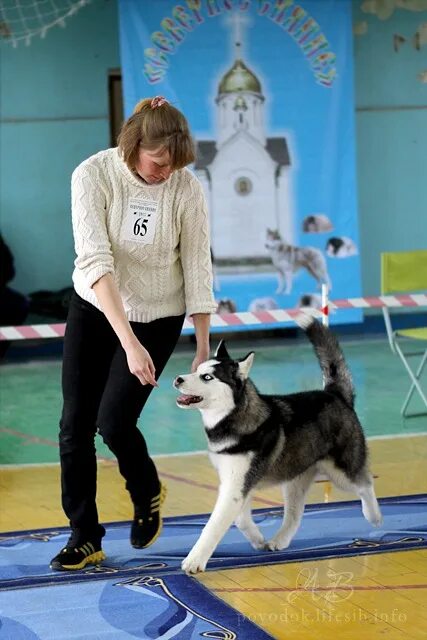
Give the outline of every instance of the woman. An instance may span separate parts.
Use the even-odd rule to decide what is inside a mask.
[[[51,560],[51,568],[58,570],[80,569],[105,559],[100,542],[106,531],[99,523],[96,505],[96,462],[94,441],[96,430],[115,455],[134,506],[134,517],[131,529],[131,545],[141,549],[153,543],[161,531],[160,508],[165,492],[136,423],[150,393],[172,353],[181,332],[185,314],[193,316],[197,346],[192,370],[209,357],[209,317],[216,309],[212,291],[212,275],[206,205],[201,185],[186,166],[194,161],[194,147],[185,116],[160,96],[138,102],[132,116],[123,124],[117,147],[97,153],[78,166],[72,177],[72,216],[76,255],[73,277],[75,292],[70,305],[64,347],[62,382],[64,402],[60,426],[62,504],[72,530],[68,544]]]

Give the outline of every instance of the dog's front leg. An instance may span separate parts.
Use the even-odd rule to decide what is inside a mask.
[[[283,288],[285,289],[285,294],[290,294],[292,290],[293,282],[293,269],[289,269],[285,271],[284,276],[284,281],[287,285]]]
[[[204,571],[208,561],[216,547],[242,509],[244,502],[241,485],[236,486],[228,482],[220,485],[219,494],[213,512],[203,530],[198,540],[188,555],[182,563],[182,569],[187,573],[192,574],[200,571]]]
[[[279,267],[278,268],[278,273],[277,271],[278,280],[278,284],[277,288],[275,292],[277,294],[281,294],[285,290],[286,284],[285,278],[283,270]]]

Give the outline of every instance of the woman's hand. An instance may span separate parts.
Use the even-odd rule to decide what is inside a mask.
[[[138,379],[143,385],[150,384],[154,386],[158,386],[155,377],[155,368],[150,355],[137,339],[126,316],[122,301],[112,273],[105,273],[98,281],[93,284],[93,289],[101,307],[106,317],[120,341],[120,343],[126,354],[129,369]]]
[[[125,351],[130,372],[138,378],[142,385],[150,384],[156,388],[158,384],[155,379],[155,368],[149,352],[141,345],[138,340],[135,340]]]
[[[197,369],[198,366],[202,363],[208,360],[209,360],[209,346],[206,346],[202,347],[197,347],[197,349],[195,357],[193,360],[191,368],[191,372],[194,373]]]

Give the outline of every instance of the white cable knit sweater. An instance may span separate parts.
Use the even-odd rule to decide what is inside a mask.
[[[159,318],[182,314],[213,313],[217,310],[212,291],[212,276],[206,203],[200,182],[188,169],[176,170],[165,183],[158,185],[148,185],[131,172],[121,158],[116,147],[93,155],[77,167],[72,176],[72,218],[76,255],[73,279],[75,289],[82,298],[100,308],[91,286],[106,273],[113,273],[128,319],[137,322],[149,322]]]

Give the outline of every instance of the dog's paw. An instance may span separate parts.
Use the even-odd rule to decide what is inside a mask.
[[[375,527],[381,527],[383,523],[383,517],[381,513],[382,512],[378,512],[369,518],[369,522]]]
[[[290,539],[278,537],[277,536],[268,541],[265,543],[264,548],[266,550],[274,551],[278,550],[282,550],[288,547],[290,543]]]
[[[190,552],[188,556],[184,559],[181,565],[182,570],[187,574],[195,574],[199,572],[204,572],[206,567],[207,562],[209,558],[204,557],[196,553]]]
[[[380,527],[383,523],[383,517],[381,511],[377,508],[371,509],[362,507],[363,514],[366,519],[372,526],[376,527]]]
[[[256,550],[261,550],[265,549],[266,542],[264,538],[261,536],[259,539],[255,540],[251,540],[251,546]]]

